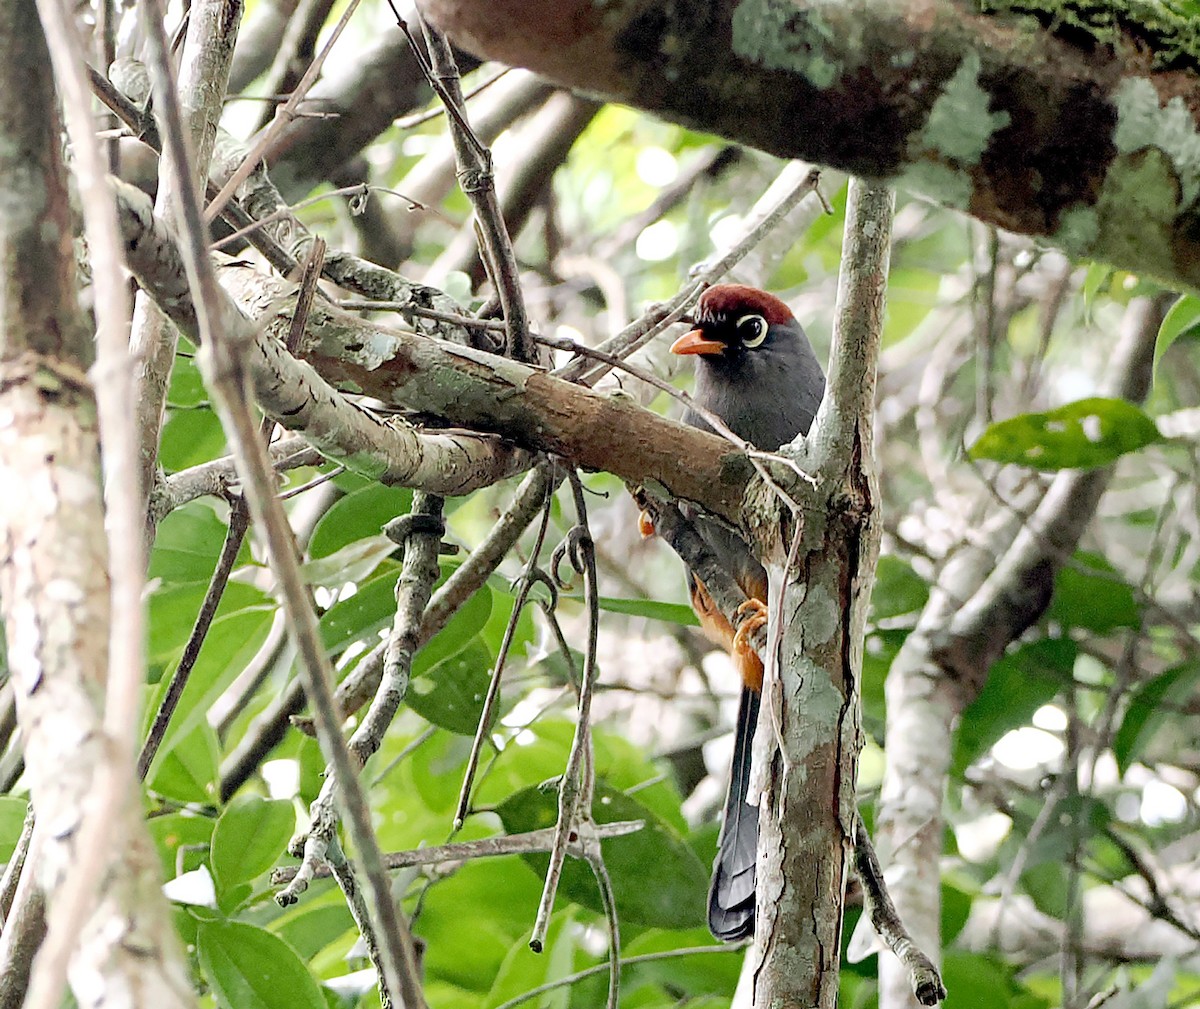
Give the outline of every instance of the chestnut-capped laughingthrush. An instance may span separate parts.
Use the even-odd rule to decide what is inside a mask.
[[[825,389],[825,377],[805,333],[786,304],[768,293],[743,285],[725,284],[709,288],[699,300],[694,329],[673,343],[672,353],[696,356],[695,403],[719,417],[734,433],[760,450],[774,450],[809,431]],[[751,763],[751,747],[760,705],[763,668],[748,638],[766,620],[767,574],[744,541],[729,528],[688,508],[684,510],[719,563],[733,575],[754,610],[735,634],[728,620],[717,609],[704,586],[690,570],[686,575],[692,604],[707,635],[728,650],[743,683],[739,706],[732,769],[708,901],[708,924],[715,937],[729,942],[754,933],[758,809],[747,801]],[[709,423],[691,409],[683,417],[689,425],[711,430]]]

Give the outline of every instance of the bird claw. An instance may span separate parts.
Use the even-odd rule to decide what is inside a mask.
[[[751,598],[742,603],[738,608],[736,612],[738,616],[743,618],[738,625],[733,641],[734,650],[744,654],[757,655],[751,640],[758,631],[768,623],[768,612],[766,604],[760,600]]]

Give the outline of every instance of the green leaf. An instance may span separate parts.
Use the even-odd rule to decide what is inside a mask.
[[[1141,614],[1132,589],[1106,559],[1095,553],[1080,551],[1073,556],[1071,564],[1064,565],[1056,575],[1054,593],[1046,615],[1066,626],[1082,628],[1103,635],[1120,628],[1138,627],[1141,620]]]
[[[736,988],[743,956],[717,953],[687,956],[633,965],[625,969],[637,980],[651,980],[667,988],[695,997],[715,992],[726,994],[727,1002]],[[646,930],[626,943],[622,951],[624,957],[712,945],[712,939],[706,928],[702,926],[685,931]]]
[[[1008,731],[1027,724],[1036,710],[1053,699],[1070,680],[1077,651],[1075,644],[1067,639],[1044,639],[1024,646],[1003,657],[994,664],[982,691],[963,713],[955,734],[952,770],[958,777]]]
[[[1167,312],[1160,327],[1156,341],[1154,357],[1154,376],[1157,383],[1159,362],[1168,349],[1181,337],[1192,337],[1200,333],[1200,298],[1190,295],[1182,295]]]
[[[325,557],[309,561],[301,568],[306,582],[311,585],[337,588],[348,583],[358,583],[364,581],[396,550],[396,545],[381,533],[356,540]]]
[[[1089,469],[1108,465],[1123,455],[1164,440],[1153,420],[1137,407],[1121,399],[1090,398],[1067,404],[1045,413],[1024,414],[990,425],[968,452],[972,458],[1023,465],[1042,470],[1077,468]]]
[[[1046,860],[1028,868],[1021,874],[1021,886],[1033,901],[1036,908],[1044,914],[1063,921],[1069,910],[1069,888],[1068,869],[1064,860]]]
[[[193,501],[169,513],[158,525],[149,561],[148,576],[167,585],[199,583],[205,585],[209,582],[226,536],[227,525],[207,502]],[[244,547],[239,556],[239,560],[249,558],[248,549]]]
[[[169,406],[177,408],[192,408],[207,404],[207,393],[194,358],[177,354],[171,373],[168,397]]]
[[[1096,299],[1099,293],[1110,286],[1116,271],[1108,265],[1099,263],[1091,263],[1087,270],[1081,292],[1085,305],[1091,305]]]
[[[526,943],[518,942],[512,944],[494,976],[493,982],[481,1004],[487,1006],[498,1005],[543,984],[557,980],[572,972],[578,945],[579,924],[575,920],[581,916],[578,908],[572,905],[553,914],[548,923],[545,949],[543,955],[533,955]],[[569,1009],[572,995],[577,1001],[582,993],[577,989],[564,987],[543,997],[541,1001],[529,1004],[540,1009]]]
[[[888,306],[882,336],[882,345],[887,348],[910,336],[939,302],[938,293],[942,275],[938,272],[921,268],[903,268],[891,270],[888,279]]]
[[[882,740],[886,720],[886,700],[885,681],[892,664],[909,633],[907,628],[882,630],[877,628],[867,634],[864,645],[861,685],[861,694],[864,722],[868,730]]]
[[[604,784],[598,783],[592,812],[597,823],[642,819],[647,824],[640,832],[603,841],[604,858],[612,879],[619,918],[623,923],[664,928],[688,928],[703,924],[709,873],[698,857],[666,824],[642,804]],[[557,815],[557,795],[534,787],[522,790],[499,805],[496,811],[508,832],[513,833],[554,826]],[[559,891],[560,897],[572,900],[591,910],[602,913],[601,899],[592,872],[586,863],[569,858],[564,866]],[[548,862],[547,854],[521,856],[543,878]]]
[[[941,890],[941,932],[943,945],[949,946],[965,925],[969,917],[973,901],[972,896],[965,891],[949,883],[943,882]]]
[[[10,861],[22,831],[28,806],[25,800],[12,796],[0,796],[0,862]]]
[[[281,800],[268,800],[252,795],[236,797],[222,812],[213,831],[210,861],[215,884],[220,891],[240,883],[251,881],[277,863],[295,829],[295,814],[291,803]]]
[[[212,460],[226,453],[225,435],[218,418],[211,409],[197,408],[172,411],[163,427],[159,459],[163,467],[169,472],[175,472]]]
[[[159,794],[186,803],[206,804],[214,802],[220,757],[220,745],[215,732],[205,720],[197,721],[185,736],[177,738],[170,747],[160,748],[147,777],[150,789]]]
[[[699,622],[690,606],[683,604],[664,602],[654,600],[607,597],[602,596],[599,600],[600,609],[610,612],[632,615],[685,626],[698,626]]]
[[[390,626],[395,612],[395,583],[399,567],[392,562],[381,567],[375,576],[358,585],[354,594],[338,601],[320,618],[319,625],[322,640],[329,654],[337,655],[353,643],[370,637],[375,644],[375,635],[384,628]]]
[[[313,977],[294,951],[279,937],[263,929],[245,923],[229,921],[211,921],[201,924],[197,930],[197,948],[200,967],[222,1009],[325,1009],[325,1001]]]
[[[484,697],[488,688],[493,656],[477,636],[452,655],[411,679],[406,700],[409,707],[432,724],[462,735],[473,735],[482,711]]]
[[[634,616],[685,626],[698,626],[699,622],[689,605],[646,599],[600,596],[599,608],[604,611]],[[529,597],[533,601],[549,600],[549,593],[541,586],[536,584]],[[559,598],[582,606],[585,602],[581,594],[563,592]],[[501,579],[495,578],[491,583],[494,587],[501,587],[506,595],[512,595],[511,586],[506,582],[500,586]]]
[[[411,510],[412,490],[405,488],[390,487],[374,483],[348,494],[334,503],[316,525],[309,543],[308,554],[313,559],[326,557],[361,538],[377,536],[388,521]]]
[[[487,993],[514,947],[518,947],[531,962],[542,959],[530,952],[527,945],[528,931],[536,915],[541,883],[517,863],[516,857],[469,861],[452,876],[439,879],[427,892],[420,919],[420,936],[426,943],[425,964],[429,977],[443,979],[481,996]],[[464,922],[471,922],[469,957],[463,945]],[[476,1006],[494,1005],[477,997],[470,1004]],[[488,908],[487,914],[481,914],[479,908]]]
[[[920,610],[925,604],[930,593],[926,580],[916,573],[909,564],[899,558],[889,555],[879,557],[871,601],[871,616],[873,620],[880,621]]]
[[[308,960],[354,927],[354,921],[339,890],[331,890],[327,895],[310,898],[312,891],[305,895],[305,899],[272,922],[272,930],[287,942],[303,959]]]
[[[207,861],[208,849],[215,822],[212,818],[185,812],[152,817],[147,822],[150,833],[155,842],[162,864],[164,879],[173,879],[178,874],[194,870]]]
[[[942,970],[943,981],[950,995],[945,1004],[945,1009],[1010,1009],[1009,1001],[1012,991],[1012,985],[1009,969],[988,956],[957,952],[947,952]]]
[[[1060,800],[1044,821],[1044,828],[1031,845],[1025,836],[1042,808],[1041,803],[1033,801],[1016,810],[1014,831],[1005,839],[1003,849],[1013,858],[1024,845],[1026,866],[1030,868],[1048,862],[1062,865],[1064,853],[1079,844],[1089,845],[1092,838],[1103,834],[1112,820],[1112,814],[1102,801],[1084,795],[1071,795]]]
[[[164,665],[176,663],[190,635],[207,590],[207,581],[159,588],[151,595],[149,605],[149,621],[150,627],[148,653],[153,661]],[[266,610],[275,607],[274,600],[257,587],[236,580],[227,583],[216,612],[217,620],[239,611]]]
[[[441,630],[421,648],[414,659],[413,674],[420,675],[463,648],[485,629],[493,613],[493,592],[485,585],[465,602]]]
[[[1124,775],[1168,715],[1164,708],[1191,697],[1200,681],[1200,663],[1191,663],[1170,669],[1140,686],[1133,692],[1113,742],[1113,749],[1120,772]]]
[[[237,612],[215,620],[204,643],[167,731],[157,760],[174,746],[177,740],[190,733],[200,721],[206,720],[211,705],[245,667],[261,646],[272,622],[274,609],[265,607]],[[160,704],[167,685],[166,677],[151,694],[146,713],[146,727]]]

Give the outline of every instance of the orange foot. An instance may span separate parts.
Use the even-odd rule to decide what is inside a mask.
[[[638,528],[640,533],[643,538],[650,538],[654,536],[656,531],[652,517],[648,511],[644,510],[639,512],[638,523]]]
[[[752,689],[761,690],[763,674],[763,666],[752,643],[752,638],[768,621],[768,612],[766,604],[761,599],[749,598],[738,607],[737,615],[748,614],[741,622],[733,638],[733,656],[734,662],[745,684]]]

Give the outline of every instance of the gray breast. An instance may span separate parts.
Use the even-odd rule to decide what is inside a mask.
[[[758,448],[769,451],[789,442],[799,433],[808,433],[824,392],[824,375],[807,339],[777,349],[765,347],[718,359],[701,358],[698,362],[695,393],[696,402],[723,419],[733,432]],[[684,419],[687,424],[711,430],[710,425],[689,408]]]

